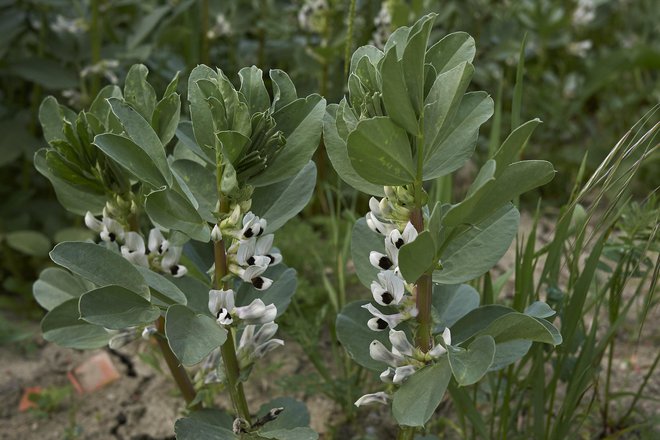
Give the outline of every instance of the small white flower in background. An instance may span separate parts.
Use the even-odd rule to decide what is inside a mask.
[[[297,16],[299,25],[303,30],[310,32],[318,32],[322,31],[322,25],[321,20],[323,11],[328,9],[328,3],[324,0],[306,0],[299,11]]]
[[[231,325],[234,321],[234,317],[242,320],[249,324],[262,324],[272,322],[275,318],[277,314],[276,306],[272,304],[265,305],[261,299],[256,299],[246,306],[235,307],[235,294],[232,289],[222,290],[213,289],[209,291],[209,309],[220,325]]]
[[[124,346],[138,338],[137,327],[129,327],[118,331],[116,330],[110,330],[110,332],[115,333],[109,340],[108,345],[110,349],[116,350]]]
[[[230,22],[226,18],[223,14],[217,14],[215,22],[212,28],[207,32],[207,38],[212,39],[218,38],[224,36],[230,36],[232,33],[232,27]]]
[[[371,285],[371,290],[374,300],[379,304],[384,306],[393,305],[398,305],[403,298],[405,291],[405,282],[391,270],[378,272],[378,281],[373,281]]]
[[[125,234],[124,244],[120,249],[123,257],[132,263],[138,265],[145,267],[149,267],[149,261],[146,253],[146,249],[143,237],[136,232],[130,231]]]
[[[592,48],[593,44],[591,40],[582,40],[584,41],[572,42],[568,44],[567,51],[573,55],[582,58],[586,57],[590,49]]]
[[[54,22],[49,26],[53,31],[57,33],[68,33],[73,35],[77,35],[86,32],[89,28],[88,24],[84,19],[80,18],[76,18],[70,19],[58,14]]]
[[[177,278],[183,277],[187,272],[187,268],[179,263],[183,248],[180,246],[169,246],[165,251],[160,263],[161,268],[164,272],[168,272],[173,276]]]
[[[110,83],[115,84],[118,82],[118,78],[114,71],[116,69],[119,67],[119,60],[102,60],[98,62],[98,63],[84,67],[79,74],[84,78],[92,74],[100,74],[104,76]]]
[[[155,326],[151,325],[149,325],[144,328],[142,332],[141,337],[146,340],[148,340],[153,334],[157,333],[157,330]]]
[[[384,48],[386,41],[390,35],[391,21],[391,15],[386,2],[382,2],[378,15],[374,19],[375,30],[373,32],[371,41],[373,45],[380,49]]]
[[[384,392],[379,392],[371,394],[367,394],[359,398],[354,404],[356,406],[360,406],[375,403],[383,404],[387,404],[390,398],[388,394]]]
[[[125,233],[124,229],[119,222],[109,217],[104,209],[102,220],[98,220],[91,212],[87,212],[84,219],[86,226],[93,231],[99,233],[100,237],[103,241],[110,242],[123,241]]]
[[[586,25],[595,19],[596,11],[596,5],[594,0],[578,0],[576,9],[574,10],[572,18],[573,25],[578,26]]]

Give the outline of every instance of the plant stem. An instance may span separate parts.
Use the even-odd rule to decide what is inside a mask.
[[[399,429],[398,435],[397,436],[397,440],[414,440],[415,428],[412,427],[402,426]]]
[[[194,401],[196,394],[194,387],[185,369],[171,350],[167,341],[166,337],[164,337],[165,331],[164,326],[165,322],[163,317],[161,315],[156,322],[158,333],[156,337],[157,342],[170,371],[185,400],[189,405]],[[198,403],[191,407],[191,409],[200,409],[200,404]]]
[[[202,64],[208,65],[210,60],[210,54],[208,33],[209,29],[209,0],[202,0],[201,4],[200,19],[201,24],[200,29],[201,34],[200,36],[201,44],[200,55]]]
[[[93,66],[97,65],[101,60],[102,32],[100,28],[100,4],[102,0],[92,0],[92,13],[90,29],[91,62]],[[100,89],[100,73],[92,73],[90,80],[90,85],[88,99],[90,103],[98,93]]]
[[[344,84],[346,84],[348,80],[348,75],[350,63],[352,46],[353,44],[353,38],[354,24],[356,12],[356,0],[351,0],[349,8],[348,26],[347,33],[345,48],[344,61]]]
[[[228,332],[227,339],[221,347],[221,352],[225,368],[229,391],[233,404],[238,416],[244,419],[249,424],[251,424],[251,417],[245,396],[242,383],[239,378],[240,372],[236,351],[234,339],[234,332],[232,328],[227,328]],[[215,265],[215,283],[217,288],[226,288],[227,286],[222,284],[222,279],[227,273],[227,263],[224,239],[214,243]]]

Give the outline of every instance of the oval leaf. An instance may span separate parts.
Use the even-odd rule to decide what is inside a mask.
[[[160,310],[143,297],[120,286],[110,285],[87,292],[80,297],[79,308],[81,318],[90,323],[117,330],[133,326],[150,323],[160,317]]]
[[[145,209],[151,220],[164,228],[180,231],[187,235],[191,238],[199,241],[206,242],[210,241],[210,230],[206,221],[204,221],[195,208],[187,199],[173,190],[165,189],[158,191],[154,191],[148,195],[145,204]]]
[[[448,352],[448,358],[454,378],[460,386],[465,386],[473,384],[480,380],[488,371],[494,359],[496,348],[495,342],[492,336],[487,335],[483,335],[476,338],[466,349],[449,347]]]
[[[106,346],[112,335],[102,327],[85,322],[79,317],[78,298],[74,298],[64,302],[56,307],[46,314],[41,323],[41,327],[44,339],[48,341],[64,347],[79,349],[92,349]]]
[[[191,366],[200,362],[212,351],[224,343],[227,336],[226,330],[215,322],[213,318],[205,315],[197,314],[185,306],[181,305],[173,305],[168,309],[165,320],[165,331],[170,347],[182,364],[186,366]]]

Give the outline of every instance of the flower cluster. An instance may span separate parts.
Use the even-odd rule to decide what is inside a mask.
[[[298,13],[297,17],[300,28],[308,32],[313,32],[320,33],[323,31],[325,24],[325,15],[328,10],[328,3],[324,0],[305,0],[305,1]]]
[[[389,337],[393,349],[389,350],[379,341],[375,339],[369,346],[370,355],[373,359],[384,363],[389,366],[380,374],[380,378],[383,382],[399,386],[410,376],[423,367],[447,353],[447,348],[451,343],[451,336],[449,328],[446,328],[442,335],[443,344],[439,343],[426,353],[415,347],[409,342],[404,331],[390,330]],[[355,403],[356,407],[371,403],[387,403],[390,397],[387,392],[378,392],[361,396]]]
[[[372,35],[371,44],[380,49],[383,49],[391,33],[392,17],[388,6],[388,2],[383,2],[379,11],[373,22],[375,29]]]
[[[97,219],[92,213],[87,212],[85,216],[85,223],[88,228],[99,234],[102,241],[110,243],[116,243],[120,248],[121,255],[133,264],[149,268],[178,277],[184,276],[187,272],[187,268],[179,263],[182,253],[182,247],[173,245],[166,239],[158,228],[152,228],[149,233],[147,244],[140,233],[126,230],[122,223],[112,216],[111,211],[107,206],[103,211],[102,220]]]
[[[415,317],[418,313],[412,293],[413,285],[404,280],[398,268],[398,252],[402,246],[411,242],[417,238],[418,232],[409,220],[410,211],[405,205],[410,203],[407,191],[402,187],[385,187],[386,196],[380,201],[372,197],[369,203],[371,211],[366,214],[367,225],[374,231],[384,236],[385,254],[373,250],[370,254],[370,263],[380,271],[370,287],[375,302],[381,306],[397,308],[397,313],[391,314],[384,314],[375,306],[369,303],[363,306],[374,316],[367,323],[370,329],[377,331],[396,328],[401,322]]]

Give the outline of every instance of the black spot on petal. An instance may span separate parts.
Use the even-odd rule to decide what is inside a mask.
[[[390,293],[386,291],[381,296],[382,302],[385,304],[389,305],[394,299],[393,295]]]
[[[275,261],[275,257],[273,257],[273,256],[269,254],[265,256],[269,258],[269,264],[271,264]]]
[[[259,237],[260,236],[263,234],[264,230],[263,228],[259,227],[259,230],[256,235]]]
[[[388,326],[387,322],[380,318],[378,318],[376,322],[377,327],[379,330],[383,330],[387,328]]]
[[[174,276],[176,276],[178,274],[179,270],[179,266],[178,265],[174,265],[170,267],[170,273]]]
[[[111,242],[115,242],[117,237],[116,238],[116,234],[112,232],[111,231],[108,235],[109,238]]]
[[[393,263],[388,256],[384,256],[382,257],[381,257],[378,263],[379,267],[384,270],[389,270],[393,265]]]
[[[395,246],[398,248],[396,249],[400,249],[405,243],[403,239],[401,238],[400,238],[396,241]]]
[[[251,238],[254,234],[251,228],[248,228],[244,233],[243,235],[247,238]]]
[[[255,288],[260,289],[263,287],[264,283],[264,282],[263,278],[259,277],[256,277],[251,279],[251,282]]]
[[[252,255],[252,257],[250,257],[245,261],[249,264],[247,265],[254,265],[255,263],[255,259]]]

